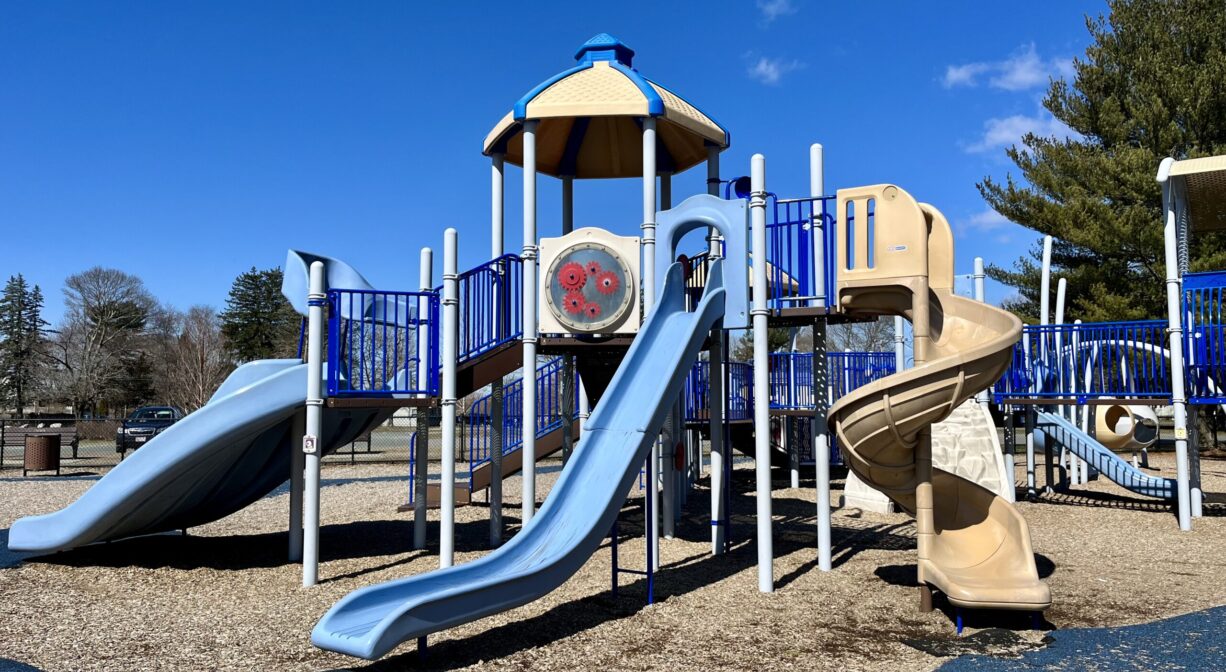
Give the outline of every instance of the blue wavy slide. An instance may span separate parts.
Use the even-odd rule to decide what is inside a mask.
[[[162,432],[117,465],[73,503],[58,512],[18,519],[9,531],[9,550],[32,552],[61,551],[95,542],[180,529],[212,522],[246,507],[289,479],[291,454],[302,437],[291,436],[294,415],[304,409],[307,368],[299,359],[256,361],[237,368],[204,406]],[[370,290],[370,284],[351,267],[337,260],[291,250],[287,259],[283,292],[297,311],[306,314],[306,277],[311,261],[324,261],[327,286]],[[326,453],[349,442],[388,417],[392,409],[325,409],[321,445]],[[370,305],[355,306],[352,312],[365,311],[364,319],[384,320]],[[410,309],[399,313],[403,321],[412,320]]]
[[[1049,412],[1037,411],[1036,437],[1037,447],[1042,448],[1048,435],[1059,445],[1063,446],[1098,470],[1109,479],[1124,488],[1141,495],[1169,500],[1175,499],[1175,480],[1152,476],[1136,468],[1061,416]]]
[[[356,590],[335,604],[314,627],[311,640],[317,647],[372,660],[385,655],[400,643],[529,603],[558,587],[584,564],[608,533],[661,427],[711,327],[723,316],[725,301],[720,261],[712,267],[705,293],[695,312],[684,311],[684,284],[679,263],[670,266],[662,293],[586,426],[581,441],[537,515],[508,544],[470,563]]]

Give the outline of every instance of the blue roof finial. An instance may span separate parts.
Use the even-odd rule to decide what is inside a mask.
[[[632,66],[632,60],[635,52],[616,38],[606,33],[600,33],[583,44],[575,55],[575,59],[581,63],[590,63],[596,61],[616,61],[628,67]]]

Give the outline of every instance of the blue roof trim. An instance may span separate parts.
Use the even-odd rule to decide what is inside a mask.
[[[592,62],[585,62],[556,74],[542,82],[532,89],[517,101],[513,108],[513,118],[517,121],[522,121],[526,119],[526,109],[529,103],[546,89],[561,80],[572,75],[592,67]]]
[[[576,53],[574,58],[582,62],[590,62],[595,60],[616,61],[628,66],[632,65],[632,59],[636,52],[616,38],[606,33],[600,33],[584,43]]]
[[[569,133],[563,155],[559,164],[558,171],[559,175],[568,176],[575,176],[577,164],[577,158],[590,123],[591,117],[580,117],[575,119]]]
[[[725,149],[731,145],[731,133],[726,127],[704,110],[687,99],[685,101],[699,112],[705,116],[721,130],[725,136]],[[662,85],[658,85],[662,88],[668,89]],[[673,93],[676,94],[675,90]]]
[[[613,60],[609,66],[626,75],[637,87],[647,100],[649,115],[654,117],[663,115],[665,111],[664,103],[661,97],[644,77],[635,70]]]

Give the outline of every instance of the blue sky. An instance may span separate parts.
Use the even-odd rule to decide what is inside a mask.
[[[973,185],[985,175],[1004,177],[1012,168],[1002,149],[1026,132],[1065,133],[1038,104],[1050,76],[1063,74],[1089,43],[1083,16],[1106,11],[1102,2],[829,3],[803,0],[748,0],[718,3],[392,3],[239,2],[3,3],[0,20],[0,275],[23,273],[48,294],[47,318],[57,321],[63,312],[60,288],[66,275],[99,264],[139,274],[159,299],[180,308],[207,303],[221,308],[234,275],[250,267],[278,266],[291,246],[348,259],[379,287],[415,289],[420,246],[440,248],[444,227],[459,228],[462,268],[488,258],[489,165],[480,153],[483,136],[526,90],[571,64],[575,48],[597,32],[610,32],[636,50],[639,70],[695,102],[732,131],[734,146],[722,156],[724,177],[746,173],[753,152],[767,156],[768,187],[782,196],[807,194],[807,146],[816,141],[826,145],[827,188],[891,181],[944,211],[956,230],[959,273],[969,272],[974,255],[1009,264],[1036,236],[989,213]],[[637,180],[576,184],[576,223],[636,235],[641,217]],[[544,178],[539,203],[541,235],[557,235],[561,188]],[[508,169],[508,252],[521,243],[518,169]],[[704,190],[702,167],[674,178],[674,201]],[[988,298],[997,302],[1010,290],[995,286]]]

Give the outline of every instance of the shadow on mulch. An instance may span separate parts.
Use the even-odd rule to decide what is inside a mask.
[[[237,571],[295,564],[287,560],[287,532],[220,536],[198,536],[169,533],[132,538],[109,543],[95,544],[64,552],[26,558],[25,562],[81,567],[85,566],[193,569],[202,568]],[[324,561],[396,555],[410,552],[413,533],[410,520],[377,520],[325,525],[320,530],[320,560]],[[459,550],[470,544],[477,548],[485,548],[488,543],[488,521],[475,521],[457,525],[457,543]],[[375,567],[328,580],[362,575],[407,562],[414,558],[403,558],[382,567]],[[432,522],[426,537],[437,544],[439,523]],[[474,544],[477,538],[483,539],[481,547]],[[431,553],[430,547],[418,553]]]

